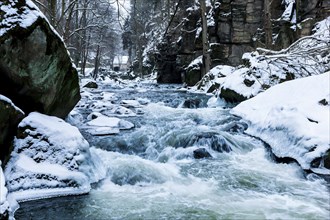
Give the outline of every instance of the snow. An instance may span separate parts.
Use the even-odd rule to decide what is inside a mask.
[[[134,124],[128,121],[114,117],[108,117],[100,113],[96,112],[97,113],[91,113],[87,118],[87,119],[96,118],[86,123],[87,126],[82,127],[87,130],[90,134],[95,135],[106,135],[117,134],[122,130],[126,130],[134,128]]]
[[[250,87],[246,86],[243,81],[244,77],[241,77],[249,71],[249,69],[247,68],[242,68],[235,71],[227,77],[225,81],[223,81],[222,86],[223,84],[222,88],[227,89],[239,89],[239,93],[245,97],[249,98],[254,96],[258,94],[262,88],[260,83],[255,83]]]
[[[8,191],[6,187],[5,186],[5,179],[1,165],[1,160],[0,163],[0,216],[6,212],[9,208],[9,204],[7,200],[7,193]]]
[[[330,15],[329,17],[321,21],[316,24],[314,30],[313,28],[314,33],[315,31],[314,36],[325,40],[330,38]]]
[[[329,104],[325,105],[318,103],[324,99],[329,103],[330,91],[330,71],[323,74],[295,80],[283,83],[275,86],[249,100],[243,102],[233,109],[232,113],[248,121],[250,125],[246,133],[260,138],[270,145],[275,155],[279,157],[287,157],[294,158],[305,169],[311,169],[311,163],[314,159],[322,156],[330,149],[329,108]],[[313,171],[324,174],[330,174],[330,171],[321,166]]]
[[[136,100],[122,100],[121,103],[122,106],[129,108],[140,108],[141,106],[140,102]]]
[[[118,118],[112,117],[100,116],[96,118],[89,122],[87,122],[87,125],[93,126],[97,126],[102,127],[102,126],[117,127],[119,126],[120,119]]]
[[[10,30],[18,26],[23,27],[21,28],[26,28],[32,25],[39,17],[44,18],[46,17],[39,11],[39,10],[35,4],[30,0],[26,0],[26,5],[28,6],[21,7],[21,10],[17,10],[16,6],[20,4],[18,0],[9,0],[9,5],[6,4],[2,2],[0,2],[0,11],[4,12],[3,18],[5,18],[0,21],[0,37]]]
[[[189,69],[197,69],[195,68],[199,69],[202,64],[202,57],[204,56],[200,56],[198,57],[191,62],[186,69],[188,70]]]
[[[288,21],[289,21],[290,23],[291,19],[295,19],[292,17],[296,17],[291,14],[296,12],[295,11],[293,8],[294,4],[294,2],[292,2],[287,5],[285,10],[281,17],[281,20]],[[294,23],[296,22],[291,22]]]
[[[321,74],[330,69],[330,60],[329,47],[328,43],[330,38],[330,16],[328,18],[316,24],[313,35],[301,38],[287,48],[280,51],[275,51],[259,48],[256,51],[244,54],[242,58],[246,66],[241,66],[229,68],[221,65],[216,67],[204,76],[202,80],[192,89],[197,89],[206,92],[212,85],[217,84],[218,89],[214,93],[221,97],[221,89],[228,89],[232,90],[248,99],[264,91],[270,87],[289,80],[301,78],[313,75]],[[197,66],[198,58],[189,65],[190,68]],[[220,70],[226,68],[228,70]],[[224,71],[227,74],[222,74]],[[214,74],[218,72],[220,74]]]
[[[11,158],[7,164],[4,172],[9,193],[16,199],[20,201],[55,196],[78,194],[87,193],[90,189],[90,183],[97,181],[101,178],[94,170],[96,169],[90,154],[88,142],[82,136],[77,128],[70,125],[61,119],[34,112],[29,114],[19,125],[19,129],[21,133],[14,141],[14,149],[12,153]]]
[[[129,57],[130,56],[115,56],[114,60],[113,61],[113,65],[120,65],[127,64]]]

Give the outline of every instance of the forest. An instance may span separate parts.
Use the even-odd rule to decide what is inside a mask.
[[[0,219],[234,219],[329,219],[330,212],[330,0],[1,0],[0,8]]]

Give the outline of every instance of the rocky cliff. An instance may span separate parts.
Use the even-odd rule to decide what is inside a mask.
[[[212,62],[213,67],[220,64],[237,66],[242,63],[242,54],[253,51],[258,47],[268,47],[265,44],[265,4],[266,0],[217,0],[213,5],[209,5],[208,24],[208,28]],[[330,15],[330,0],[309,0],[289,1],[275,0],[271,3],[269,12],[272,38],[273,43],[270,48],[279,50],[287,47],[302,36],[310,35],[314,24]],[[162,79],[164,75],[176,77],[183,75],[183,80],[189,85],[193,85],[201,79],[199,68],[191,69],[186,69],[190,62],[202,54],[201,28],[199,28],[200,24],[200,11],[198,7],[191,7],[188,14],[185,18],[185,22],[180,26],[180,31],[176,30],[171,33],[170,38],[176,43],[170,45],[171,56],[176,62],[176,69],[159,69],[159,78]],[[161,53],[169,52],[160,49],[161,57],[167,57]],[[169,82],[168,77],[164,80],[159,80],[161,82]]]

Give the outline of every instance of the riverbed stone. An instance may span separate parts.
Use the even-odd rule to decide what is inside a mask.
[[[197,159],[210,158],[212,157],[208,151],[204,148],[199,148],[195,150],[194,149],[193,154],[194,158]]]
[[[225,88],[221,88],[220,95],[220,97],[227,101],[227,102],[234,103],[239,103],[244,101],[248,99],[248,98],[242,95],[231,89]]]
[[[96,82],[90,81],[92,82],[89,82],[85,85],[82,87],[88,88],[97,89],[98,88],[98,84]]]
[[[202,103],[202,100],[197,98],[189,98],[187,99],[183,102],[182,107],[185,108],[195,109],[200,107]]]
[[[0,4],[0,36],[0,93],[8,97],[20,108],[26,113],[37,111],[45,114],[52,115],[63,118],[69,113],[80,99],[80,93],[77,72],[72,63],[68,52],[61,38],[50,25],[44,16],[34,4],[29,0],[3,0]]]
[[[323,164],[324,162],[324,167],[330,170],[330,149],[325,155],[323,161],[324,161]]]

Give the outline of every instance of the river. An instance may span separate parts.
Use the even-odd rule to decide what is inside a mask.
[[[135,128],[123,131],[116,135],[102,136],[94,136],[87,133],[81,124],[81,131],[93,147],[92,153],[100,157],[107,168],[107,178],[93,185],[91,192],[87,195],[53,198],[21,203],[15,214],[15,219],[318,219],[329,219],[330,213],[329,200],[329,189],[325,181],[313,174],[305,174],[296,163],[286,164],[276,163],[271,154],[263,142],[244,134],[246,124],[236,117],[230,114],[230,107],[208,107],[206,103],[210,96],[179,91],[177,85],[137,84],[128,86],[114,87],[104,85],[90,93],[92,98],[76,107],[76,111],[80,111],[85,119],[94,109],[90,108],[92,102],[99,101],[102,93],[115,94],[112,103],[120,105],[123,100],[140,100],[141,106],[125,106],[135,113],[134,116],[127,114],[120,117],[135,124]],[[107,109],[104,105],[101,113],[107,114]]]

